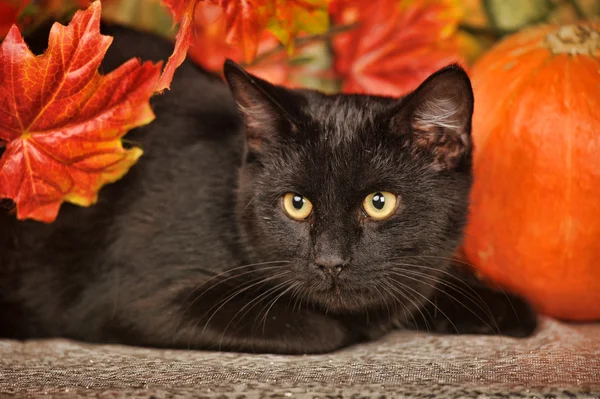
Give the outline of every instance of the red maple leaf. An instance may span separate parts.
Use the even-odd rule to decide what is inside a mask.
[[[220,72],[227,57],[236,60],[242,60],[244,57],[244,52],[240,47],[228,44],[226,40],[227,32],[227,24],[224,18],[221,18],[222,14],[222,8],[209,2],[200,2],[196,8],[194,24],[194,37],[188,52],[189,57],[196,63],[211,71]]]
[[[246,62],[251,62],[256,55],[261,37],[266,27],[269,18],[273,12],[273,5],[264,0],[210,0],[215,4],[220,6],[223,10],[223,15],[220,17],[224,19],[226,30],[225,42],[230,45],[240,46],[243,50],[244,54],[244,58]]]
[[[412,90],[429,75],[438,69],[453,62],[462,62],[454,35],[448,33],[448,27],[458,22],[452,19],[448,3],[441,0],[413,0],[409,1],[395,0],[334,0],[330,5],[330,12],[337,25],[357,25],[350,31],[337,35],[332,42],[335,55],[335,68],[343,82],[342,88],[343,92],[353,92],[382,95],[401,96]]]
[[[199,0],[163,0],[163,3],[168,7],[172,14],[175,22],[180,24],[176,38],[174,51],[168,60],[157,84],[155,91],[160,92],[169,88],[176,69],[182,64],[186,57],[189,48],[192,43],[194,33],[193,28],[194,14],[196,6]]]
[[[16,23],[19,15],[28,4],[29,4],[30,0],[2,0],[0,3],[0,38],[5,37],[12,25]]]
[[[175,69],[184,61],[188,49],[196,61],[201,60],[203,65],[210,64],[209,69],[214,69],[214,63],[227,57],[242,61],[249,65],[256,56],[267,47],[275,48],[278,44],[276,39],[291,48],[295,37],[302,32],[321,33],[327,30],[328,22],[325,0],[161,0],[170,10],[176,23],[180,23],[174,52],[168,61],[157,90],[168,88]],[[222,63],[218,67],[222,69]]]
[[[68,27],[55,23],[50,31],[48,50],[42,55],[37,57],[29,50],[16,26],[12,27],[0,48],[0,140],[5,141],[6,149],[0,160],[0,198],[9,198],[15,200],[18,219],[30,218],[46,222],[54,221],[63,200],[86,207],[96,202],[99,189],[105,184],[116,181],[123,176],[142,154],[140,148],[124,149],[120,139],[128,130],[151,122],[155,117],[148,103],[159,77],[161,64],[143,63],[133,58],[106,76],[98,74],[98,68],[113,38],[99,34],[101,7],[99,2],[95,2],[85,11],[78,11]]]
[[[255,57],[261,36],[267,24],[270,8],[267,0],[210,0],[206,1],[194,0],[163,0],[163,2],[170,10],[175,22],[180,24],[176,39],[174,51],[167,63],[156,90],[160,91],[169,88],[174,72],[184,60],[190,47],[195,42],[202,42],[205,37],[216,37],[217,43],[203,42],[208,46],[204,51],[208,52],[215,48],[223,49],[225,45],[232,48],[234,46],[241,47],[246,61],[250,61]],[[203,14],[208,10],[214,14],[215,5],[219,13],[207,21]],[[219,22],[214,26],[204,26]],[[215,29],[219,29],[217,38]],[[208,35],[205,33],[208,28]],[[198,13],[197,9],[202,9]]]
[[[244,50],[238,46],[228,44],[226,40],[227,22],[224,18],[220,18],[220,12],[215,15],[214,5],[202,2],[197,5],[194,41],[188,52],[191,60],[209,70],[220,73],[226,58],[242,63],[244,62]],[[274,83],[281,84],[288,83],[290,66],[287,62],[286,52],[281,51],[275,51],[279,45],[278,39],[265,29],[258,45],[256,63],[246,66],[246,70]],[[262,58],[267,54],[274,52],[272,56]]]

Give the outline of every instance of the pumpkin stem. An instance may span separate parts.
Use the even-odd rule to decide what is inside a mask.
[[[566,25],[561,27],[556,31],[545,36],[544,45],[554,54],[560,54],[565,53],[573,55],[577,54],[584,55],[595,56],[600,49],[600,32],[588,26],[580,25]]]

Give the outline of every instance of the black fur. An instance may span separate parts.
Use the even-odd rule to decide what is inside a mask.
[[[170,91],[151,100],[157,120],[126,135],[126,142],[143,147],[144,156],[123,179],[102,189],[98,204],[86,209],[64,204],[55,223],[17,222],[12,212],[0,211],[0,335],[16,338],[63,336],[87,341],[141,345],[287,353],[316,353],[334,350],[364,339],[373,339],[397,326],[424,328],[439,332],[482,333],[502,332],[517,336],[526,335],[535,328],[535,316],[524,302],[466,281],[449,262],[460,241],[466,220],[471,178],[470,128],[473,99],[468,76],[457,66],[450,66],[433,75],[405,100],[361,95],[328,95],[306,90],[287,90],[251,76],[230,61],[224,66],[229,87],[221,80],[186,61],[177,72]],[[103,33],[116,37],[102,68],[106,73],[134,55],[146,60],[167,59],[172,45],[152,36],[116,26],[103,26]],[[367,194],[385,190],[398,195],[400,206],[390,218],[379,222],[366,216],[360,205]],[[313,212],[306,221],[291,220],[283,211],[280,198],[287,192],[301,193],[313,203]],[[47,30],[28,40],[33,50],[41,53],[46,46]],[[332,278],[315,259],[330,259],[341,271]],[[436,109],[448,113],[441,122],[431,115]],[[451,293],[451,286],[464,296]]]

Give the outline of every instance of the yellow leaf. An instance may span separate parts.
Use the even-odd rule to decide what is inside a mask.
[[[267,29],[275,35],[287,48],[289,53],[293,52],[295,39],[300,33],[315,34],[319,34],[327,32],[329,28],[329,19],[326,0],[276,0],[274,5],[275,11],[273,15],[268,22]]]

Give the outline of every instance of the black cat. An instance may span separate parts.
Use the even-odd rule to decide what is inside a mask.
[[[231,61],[224,64],[227,83],[187,61],[177,71],[170,91],[152,100],[157,120],[126,135],[126,142],[142,146],[145,155],[120,182],[103,187],[98,204],[86,209],[64,204],[55,223],[17,222],[11,209],[0,211],[0,334],[5,337],[20,338],[63,336],[86,341],[158,346],[287,353],[314,353],[330,351],[366,339],[373,339],[397,326],[455,333],[503,333],[516,336],[528,335],[535,327],[535,315],[524,301],[466,280],[450,259],[460,242],[467,215],[471,173],[472,146],[470,136],[473,96],[468,75],[457,65],[436,72],[404,99],[359,95],[326,95],[312,90],[289,90],[252,76]],[[115,38],[102,67],[106,73],[133,56],[148,60],[167,59],[172,45],[153,36],[116,26],[103,26],[103,32]],[[28,40],[33,50],[41,53],[47,44],[47,29]]]

